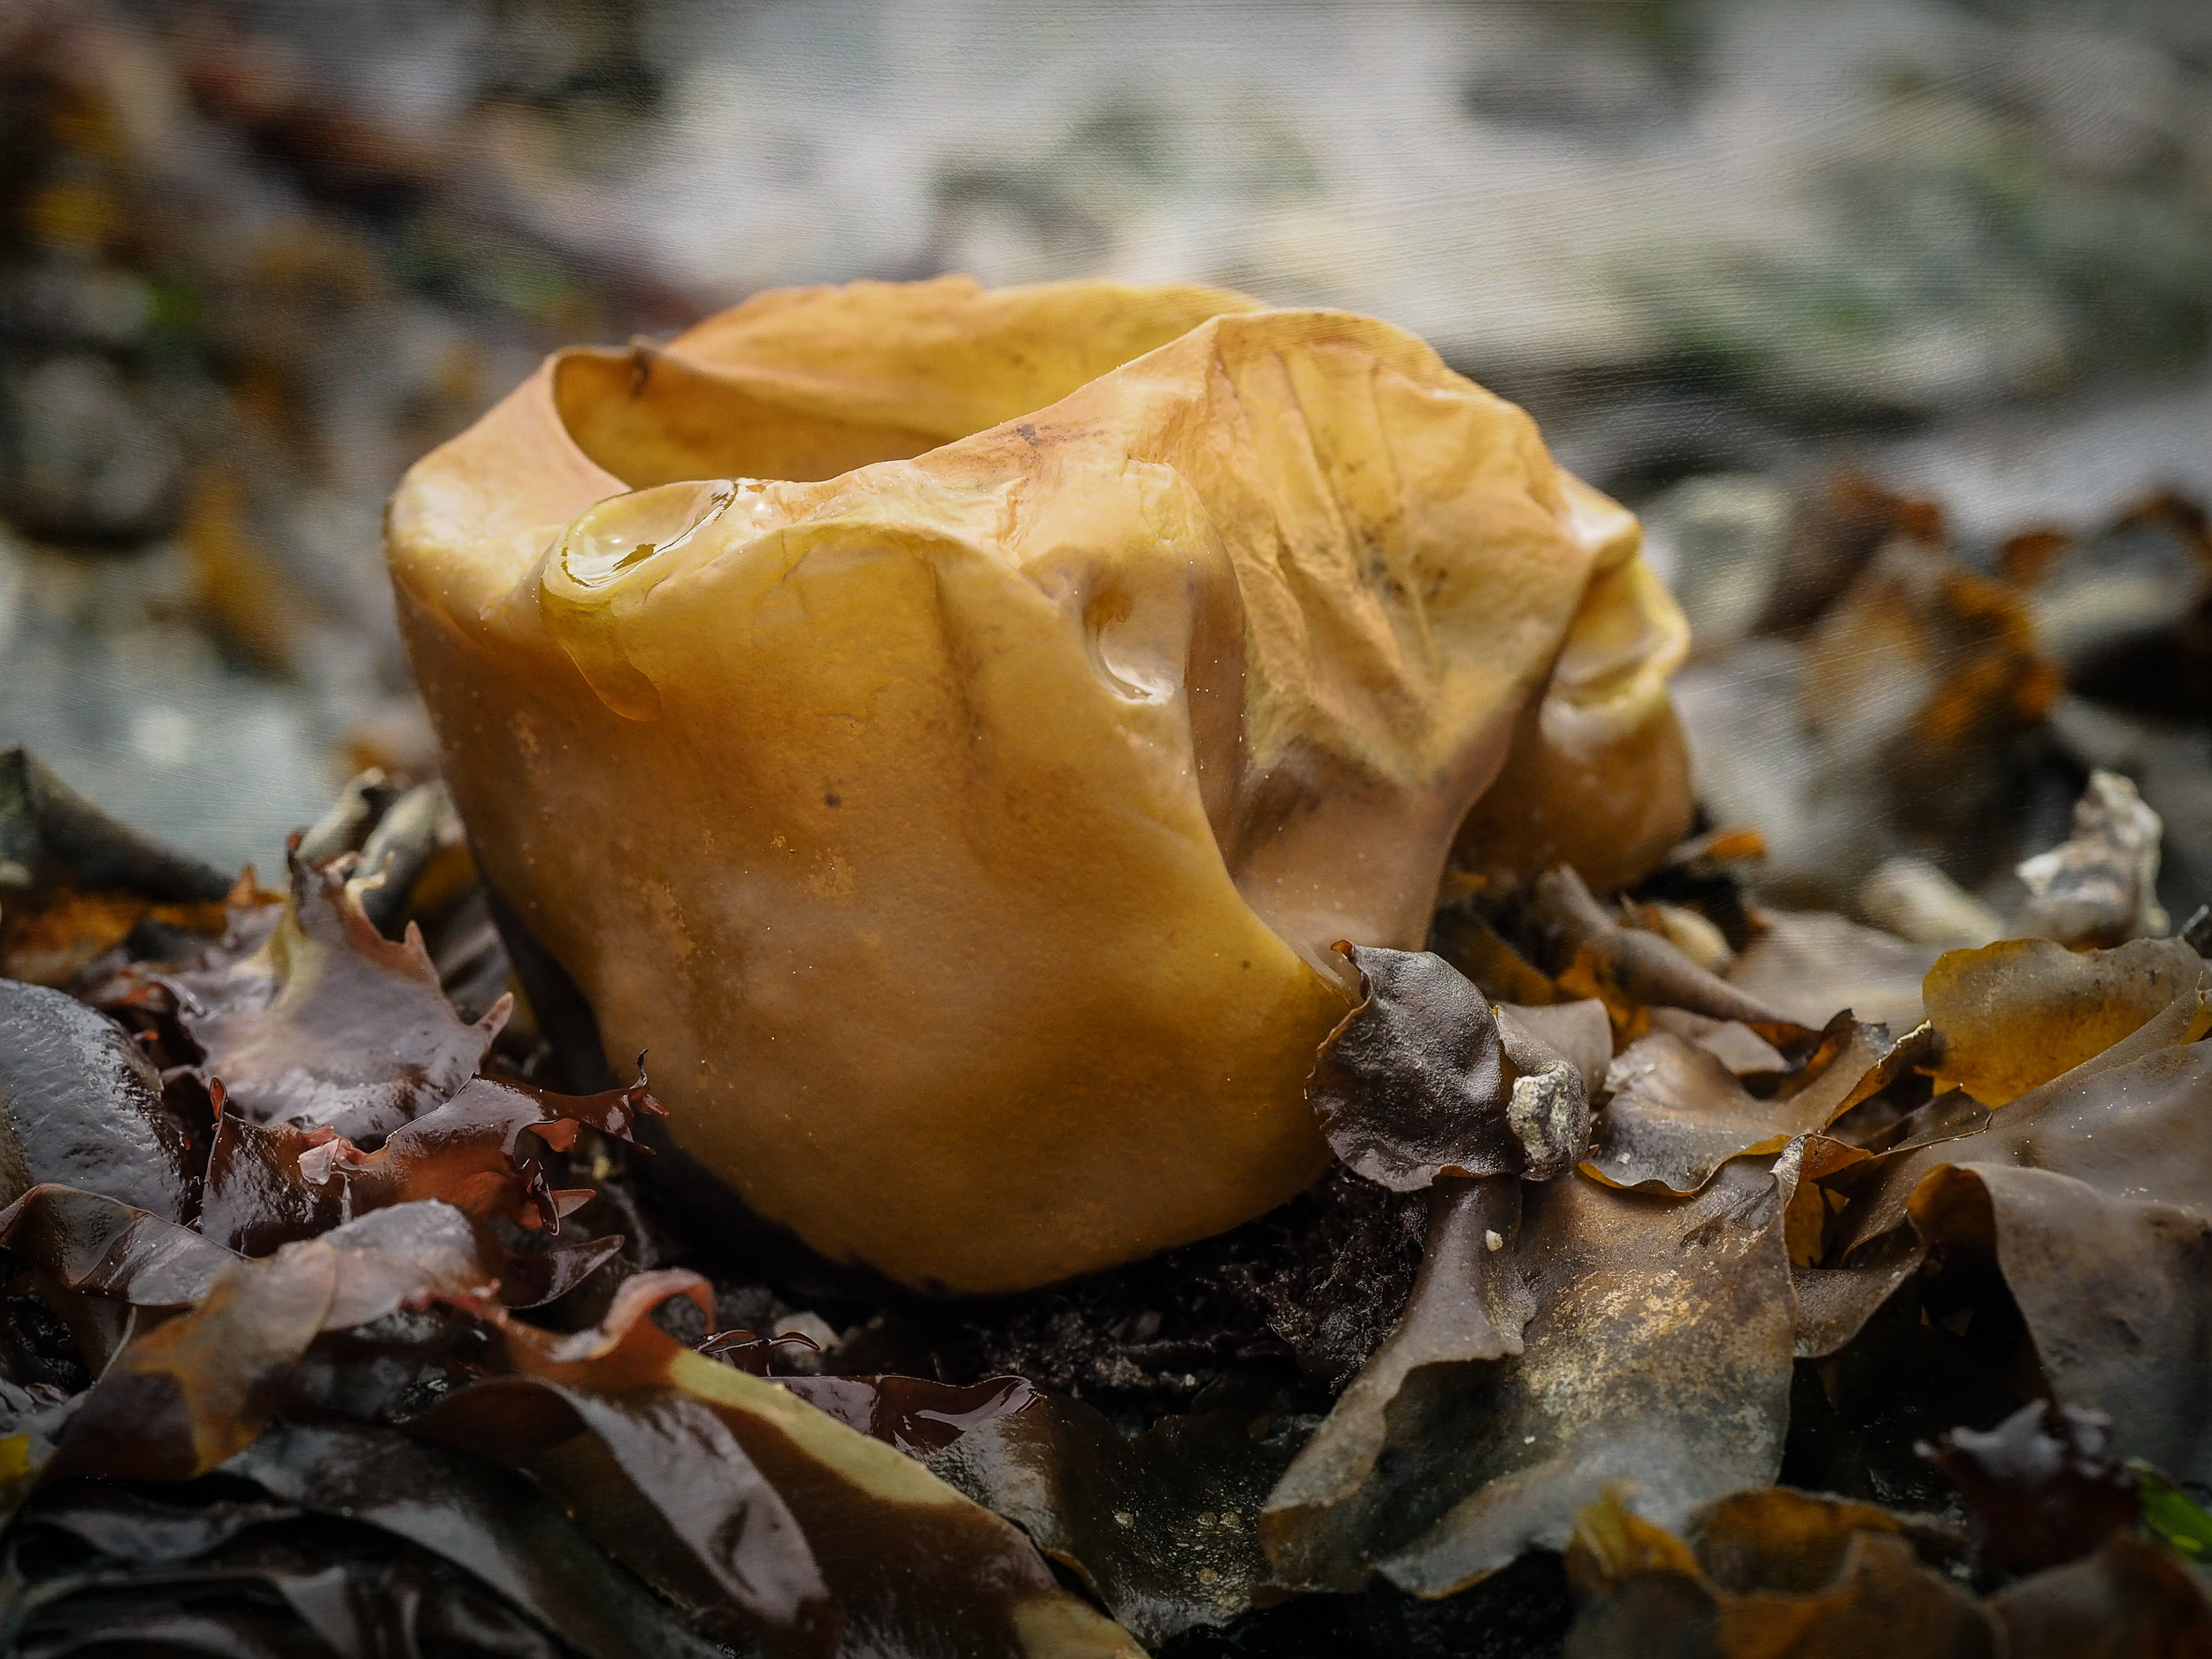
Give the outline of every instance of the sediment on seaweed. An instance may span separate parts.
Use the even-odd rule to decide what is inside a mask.
[[[1363,952],[1367,1001],[1332,1041],[1323,1118],[1340,1150],[1407,1191],[1338,1167],[1295,1201],[1227,1233],[1112,1271],[1014,1296],[955,1301],[895,1290],[697,1209],[657,1138],[649,1068],[611,1087],[541,973],[511,1009],[492,903],[471,881],[392,883],[422,849],[376,845],[385,886],[357,858],[379,818],[342,808],[292,849],[282,898],[254,884],[85,957],[60,988],[6,982],[4,1093],[27,1186],[0,1221],[12,1271],[0,1332],[13,1559],[36,1595],[15,1626],[24,1652],[61,1651],[99,1632],[214,1631],[232,1647],[285,1639],[316,1581],[349,1586],[348,1640],[549,1653],[927,1652],[953,1628],[1000,1652],[1299,1653],[1324,1629],[1342,1651],[1556,1652],[1694,1600],[1717,1655],[1742,1652],[1776,1606],[1847,1629],[1877,1595],[1917,1610],[1939,1653],[2086,1619],[2187,1643],[2209,1627],[2191,1565],[2212,1542],[2193,1321],[2154,1311],[2201,1283],[2206,973],[2189,942],[2152,940],[2076,952],[2021,941],[1947,955],[1921,982],[1901,979],[1894,941],[1762,908],[1735,879],[1744,838],[1701,837],[1632,895],[1594,895],[1564,870],[1525,892],[1463,895],[1439,913],[1432,956]],[[1600,1105],[1581,1168],[1540,1181],[1484,1174],[1509,1145],[1457,1114],[1538,1080]],[[1824,949],[1832,997],[1913,999],[1892,1025],[1769,1003],[1760,953]],[[70,933],[81,888],[56,882],[37,910],[40,949]],[[50,818],[28,827],[59,845],[85,828]]]

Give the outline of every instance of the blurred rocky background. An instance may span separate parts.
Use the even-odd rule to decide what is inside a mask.
[[[93,801],[221,866],[262,860],[365,764],[419,774],[431,757],[389,615],[377,537],[380,503],[409,461],[472,419],[556,343],[666,332],[764,285],[965,270],[993,282],[1087,273],[1221,281],[1277,301],[1356,307],[1423,333],[1457,366],[1530,406],[1566,461],[1639,508],[1699,634],[1681,691],[1710,825],[1763,833],[1762,885],[1783,901],[1844,908],[1928,943],[1966,941],[2030,902],[2016,863],[2062,841],[2093,771],[2130,778],[2164,826],[2157,891],[2178,924],[2212,889],[2212,9],[2200,1],[1772,0],[1051,4],[1051,0],[350,0],[228,4],[0,0],[0,745],[23,741]]]

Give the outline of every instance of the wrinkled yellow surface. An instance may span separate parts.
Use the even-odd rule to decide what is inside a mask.
[[[1317,1046],[1349,1004],[1326,949],[1336,939],[1417,948],[1461,820],[1508,762],[1623,865],[1656,854],[1688,814],[1665,680],[1686,643],[1678,612],[1637,558],[1633,518],[1555,468],[1527,416],[1446,369],[1425,344],[1377,321],[1338,312],[1271,311],[1217,290],[1074,283],[995,292],[947,280],[764,295],[657,349],[562,352],[473,428],[416,466],[392,503],[388,547],[407,638],[485,873],[590,998],[611,1057],[644,1049],[684,1146],[818,1249],[927,1286],[1008,1290],[1124,1261],[1234,1225],[1295,1194],[1326,1162],[1302,1087]],[[1511,825],[1461,856],[1493,863],[1540,855]]]

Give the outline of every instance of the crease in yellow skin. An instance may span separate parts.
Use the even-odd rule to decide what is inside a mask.
[[[1302,1093],[1315,1048],[1349,1004],[1326,947],[1337,937],[1417,949],[1448,849],[1525,727],[1584,769],[1678,741],[1663,685],[1679,655],[1680,617],[1637,558],[1634,519],[1554,467],[1526,416],[1451,373],[1410,335],[1346,313],[1268,311],[1218,291],[1078,283],[993,292],[954,279],[765,296],[650,353],[564,352],[471,431],[416,466],[393,503],[388,536],[403,627],[485,873],[589,998],[611,1055],[647,1048],[684,1148],[818,1249],[925,1287],[1005,1291],[1118,1263],[1235,1225],[1302,1189],[1327,1159]],[[1586,833],[1686,816],[1686,778],[1660,803],[1613,800],[1585,785]]]
[[[1561,478],[1585,539],[1598,549],[1589,581],[1543,694],[1525,705],[1505,767],[1462,822],[1452,852],[1454,866],[1509,886],[1560,863],[1571,864],[1600,891],[1632,881],[1653,866],[1690,826],[1693,801],[1688,757],[1666,687],[1689,651],[1686,619],[1639,552],[1640,530],[1632,514],[1564,472]]]

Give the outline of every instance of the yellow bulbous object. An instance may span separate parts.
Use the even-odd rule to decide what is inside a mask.
[[[1349,1005],[1333,941],[1418,948],[1454,835],[1566,666],[1581,659],[1563,731],[1666,798],[1571,783],[1579,835],[1657,852],[1688,814],[1665,680],[1685,646],[1679,612],[1639,563],[1634,518],[1553,465],[1527,416],[1448,370],[1419,340],[1348,313],[1272,310],[1217,290],[1079,282],[995,291],[947,279],[764,295],[658,349],[566,351],[409,474],[390,507],[388,543],[404,633],[485,876],[589,999],[611,1056],[645,1050],[684,1149],[820,1251],[925,1287],[1003,1292],[1119,1263],[1233,1225],[1296,1194],[1326,1164],[1302,1086],[1317,1047]]]

